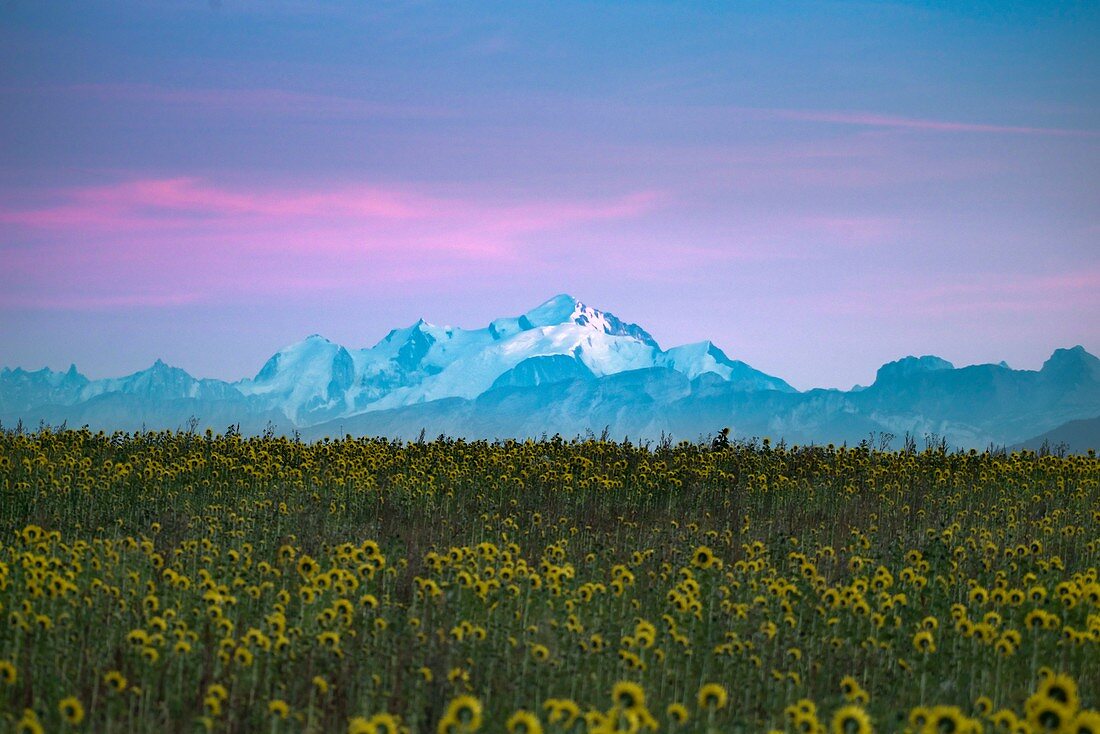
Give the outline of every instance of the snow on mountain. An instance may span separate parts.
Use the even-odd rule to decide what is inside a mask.
[[[567,295],[558,295],[519,317],[494,320],[486,328],[472,330],[436,326],[422,321],[405,330],[394,331],[360,358],[363,364],[372,366],[376,373],[365,372],[359,383],[354,403],[359,410],[386,409],[448,397],[473,398],[492,387],[498,378],[528,358],[561,355],[574,358],[597,376],[653,366],[660,350],[653,338],[639,326],[623,322],[613,315],[588,306]],[[378,390],[375,375],[382,377],[389,391]],[[379,397],[369,402],[363,399],[364,394]],[[378,358],[388,356],[388,363]]]
[[[353,358],[345,348],[317,334],[277,352],[269,359],[254,378],[240,381],[234,385],[241,393],[262,398],[266,404],[277,409],[297,423],[341,414],[348,408],[347,391],[354,383],[356,370]]]
[[[498,318],[480,330],[441,326],[420,320],[406,328],[394,329],[371,348],[348,350],[317,335],[279,351],[253,379],[235,383],[242,393],[262,398],[266,405],[303,424],[333,417],[401,407],[449,397],[472,399],[495,386],[541,384],[570,376],[600,377],[638,369],[667,366],[693,377],[711,371],[748,389],[792,390],[788,384],[734,361],[711,344],[663,352],[653,337],[641,327],[561,293],[518,317]],[[551,356],[562,360],[538,361]]]
[[[19,411],[39,405],[69,405],[79,400],[82,392],[90,381],[76,370],[75,365],[71,365],[68,371],[64,372],[44,368],[34,371],[28,371],[21,368],[0,370],[0,411]]]
[[[780,378],[774,377],[754,369],[742,361],[729,359],[725,353],[710,341],[704,341],[669,349],[658,357],[658,364],[671,368],[686,375],[690,380],[706,373],[712,373],[718,375],[728,382],[736,384],[741,389],[746,391],[763,390],[777,390],[785,392],[795,392],[794,388]]]
[[[793,391],[787,383],[729,358],[710,341],[663,351],[646,329],[588,305],[566,294],[559,294],[519,316],[498,318],[479,330],[437,325],[420,320],[406,328],[394,329],[370,348],[350,350],[317,334],[275,352],[254,377],[230,384],[216,380],[199,380],[158,360],[151,368],[128,376],[90,382],[73,369],[68,373],[5,371],[0,375],[0,408],[14,412],[34,405],[71,404],[114,393],[131,394],[153,400],[188,399],[219,400],[247,398],[250,405],[282,414],[298,425],[308,425],[365,412],[398,408],[445,398],[473,399],[495,387],[529,387],[576,379],[591,379],[651,368],[673,369],[691,379],[710,372],[738,389]]]
[[[566,294],[559,294],[524,315],[520,320],[525,320],[535,327],[564,325],[570,323],[591,328],[609,335],[630,337],[658,350],[658,344],[647,332],[636,324],[623,322],[612,314],[603,312],[590,307]]]
[[[148,368],[123,377],[91,381],[82,391],[80,400],[88,400],[97,396],[113,393],[129,394],[150,400],[163,400],[189,398],[202,399],[229,399],[239,397],[239,393],[229,384],[219,380],[205,379],[196,379],[181,368],[169,366],[158,358],[153,365]]]

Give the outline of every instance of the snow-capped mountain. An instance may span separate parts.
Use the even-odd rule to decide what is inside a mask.
[[[74,364],[65,372],[53,371],[46,368],[33,372],[17,368],[12,370],[6,368],[0,371],[0,410],[8,411],[40,405],[71,405],[91,400],[99,396],[118,393],[136,396],[151,401],[177,399],[194,399],[215,400],[239,398],[241,394],[231,386],[220,380],[194,378],[184,370],[170,366],[158,359],[148,368],[123,377],[91,380],[78,372]]]
[[[276,352],[255,377],[235,384],[242,393],[255,396],[300,425],[375,410],[384,410],[450,397],[472,399],[498,384],[536,384],[588,374],[597,378],[634,369],[667,366],[693,377],[709,371],[742,384],[744,389],[792,389],[784,382],[729,359],[713,345],[703,349],[684,347],[663,352],[653,337],[641,327],[562,294],[517,317],[500,318],[477,330],[435,325],[421,320],[406,328],[393,330],[371,348],[349,350],[316,335]]]
[[[295,423],[306,423],[313,419],[322,419],[343,414],[349,411],[348,392],[356,378],[356,366],[349,352],[343,347],[315,333],[302,341],[284,348],[269,358],[255,377],[234,383],[234,387],[245,395],[256,397],[265,406],[277,410]]]
[[[244,432],[301,430],[307,438],[350,433],[411,437],[421,431],[486,438],[611,430],[612,435],[653,438],[663,434],[694,439],[728,425],[735,435],[764,435],[796,441],[838,442],[860,440],[872,432],[935,434],[967,448],[1016,443],[1071,421],[1100,415],[1100,361],[1080,347],[1056,350],[1040,371],[1014,370],[1003,363],[957,367],[937,356],[907,357],[880,367],[873,385],[848,391],[826,390],[795,391],[788,383],[732,358],[709,340],[663,350],[646,329],[561,294],[518,316],[499,318],[476,330],[419,322],[393,331],[368,348],[348,348],[315,334],[276,352],[253,377],[233,383],[194,377],[159,360],[150,367],[125,377],[90,380],[71,366],[68,371],[0,369],[0,421],[4,426],[66,423],[115,430],[200,426],[221,430],[236,424]]]
[[[11,413],[29,409],[42,405],[69,405],[79,400],[89,381],[86,377],[78,372],[74,363],[66,372],[56,371],[45,368],[34,371],[28,371],[21,368],[11,369],[5,367],[0,372],[0,413]]]

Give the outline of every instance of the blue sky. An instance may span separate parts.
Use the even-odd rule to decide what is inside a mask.
[[[1035,369],[1055,347],[1100,348],[1100,5],[1089,3],[903,3],[868,2],[652,3],[161,3],[31,2],[0,2],[0,308],[0,365],[63,368],[72,362],[92,376],[133,372],[160,357],[197,375],[235,378],[254,373],[274,350],[316,331],[355,348],[419,318],[475,328],[565,291],[649,329],[663,346],[710,338],[730,354],[802,387],[869,383],[878,364],[911,353],[936,353],[959,364],[1002,360]]]

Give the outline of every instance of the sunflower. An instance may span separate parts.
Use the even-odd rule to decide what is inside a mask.
[[[297,564],[297,569],[299,573],[303,578],[308,579],[315,575],[319,571],[319,566],[316,561],[307,555],[303,555],[299,560]]]
[[[510,734],[542,734],[543,729],[537,716],[530,712],[522,709],[515,712],[506,722],[506,727]]]
[[[208,715],[215,717],[220,716],[222,711],[222,701],[215,696],[207,695],[203,700],[204,708]]]
[[[940,734],[953,734],[962,730],[965,718],[960,710],[954,706],[935,706],[931,710],[924,726],[925,731]]]
[[[125,691],[128,684],[127,679],[118,671],[111,671],[104,675],[104,680],[108,685],[111,690],[117,693],[121,693]]]
[[[1015,712],[1009,709],[1000,709],[988,718],[995,728],[1005,731],[1010,731],[1014,730],[1018,722]]]
[[[355,716],[348,721],[347,734],[375,734],[371,722],[361,716]],[[443,732],[443,722],[441,722],[439,731]]]
[[[71,725],[78,725],[83,721],[85,714],[84,708],[78,699],[74,696],[70,696],[60,701],[58,705],[59,710],[63,719]]]
[[[279,719],[286,720],[289,715],[289,706],[284,700],[278,699],[269,701],[267,709],[270,714],[279,718]]]
[[[253,661],[253,654],[247,647],[238,647],[234,652],[233,657],[234,661],[239,665],[243,667],[247,667],[251,665]]]
[[[872,731],[871,720],[862,707],[854,705],[846,705],[837,710],[832,717],[830,728],[831,734],[868,734]]]
[[[643,688],[636,683],[625,681],[620,681],[615,683],[612,689],[612,700],[615,705],[625,710],[631,711],[645,707],[645,692]]]
[[[18,679],[17,670],[13,664],[6,660],[0,660],[0,683],[7,685],[14,685]]]
[[[549,699],[544,704],[544,708],[548,709],[548,721],[553,724],[560,724],[563,729],[570,729],[575,721],[580,715],[580,708],[572,699]]]
[[[31,709],[25,709],[22,717],[16,725],[15,731],[21,734],[44,734],[45,730],[39,721],[35,712]]]
[[[930,719],[931,715],[931,710],[921,705],[910,710],[907,719],[913,729],[919,730],[923,729]]]
[[[367,722],[369,729],[367,730],[368,734],[397,734],[401,729],[399,718],[389,713],[379,713],[374,716]]]
[[[1072,712],[1076,712],[1079,706],[1079,699],[1076,682],[1069,676],[1062,674],[1057,674],[1043,679],[1038,686],[1037,695],[1056,701],[1064,705]]]
[[[686,706],[677,702],[668,705],[666,712],[668,717],[671,722],[677,725],[682,725],[688,722],[690,715]]]
[[[697,700],[700,708],[717,710],[725,707],[728,699],[728,693],[723,685],[716,683],[706,683],[699,689]]]
[[[860,685],[856,679],[850,675],[842,678],[840,682],[840,688],[841,692],[847,701],[852,702],[858,697],[862,689]]]
[[[1068,706],[1054,699],[1034,696],[1028,701],[1027,721],[1034,732],[1061,732],[1065,731],[1074,713]]]
[[[691,563],[698,568],[705,569],[710,568],[714,561],[714,555],[712,550],[708,547],[704,545],[699,547],[694,551]]]
[[[1100,734],[1100,712],[1091,710],[1079,712],[1070,724],[1069,731],[1073,734]]]
[[[800,712],[796,712],[791,722],[794,730],[800,734],[815,734],[822,728],[815,714],[808,714]]]
[[[936,647],[933,635],[927,630],[921,630],[914,635],[912,642],[914,649],[921,653],[932,653],[936,651]]]
[[[468,695],[463,695],[451,700],[443,720],[450,720],[459,725],[461,731],[474,732],[482,726],[482,707],[480,701],[475,697]],[[443,721],[440,721],[440,730],[443,731]]]

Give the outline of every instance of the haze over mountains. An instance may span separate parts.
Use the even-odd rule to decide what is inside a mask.
[[[933,434],[960,448],[1019,444],[1070,422],[1100,416],[1100,361],[1081,347],[1056,350],[1039,371],[1013,370],[1003,363],[956,367],[936,356],[907,357],[880,367],[873,385],[848,391],[816,389],[799,393],[786,382],[730,357],[710,341],[664,349],[644,329],[562,294],[517,317],[500,318],[481,329],[469,330],[423,322],[392,331],[371,348],[350,349],[316,334],[276,352],[253,377],[233,382],[196,378],[159,360],[148,369],[120,378],[89,380],[72,367],[66,372],[4,368],[0,373],[0,420],[8,429],[20,421],[29,429],[44,423],[118,430],[239,427],[243,433],[298,431],[306,439],[353,434],[413,438],[421,432],[473,438],[533,437],[557,433],[567,437],[608,430],[612,437],[697,439],[728,425],[734,436],[766,436],[794,443],[857,442],[873,433],[911,434],[920,441]],[[1092,440],[1077,430],[1078,443]]]

